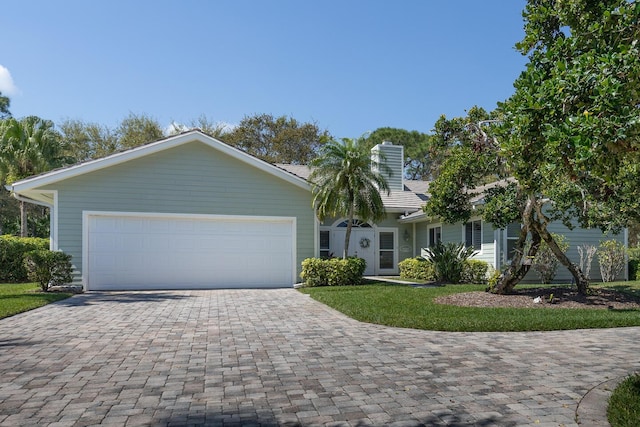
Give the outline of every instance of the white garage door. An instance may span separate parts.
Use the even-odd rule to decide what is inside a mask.
[[[294,218],[206,216],[169,216],[88,214],[85,218],[85,281],[87,290],[232,288],[243,287],[272,287],[289,286],[293,284],[295,268],[294,256]]]

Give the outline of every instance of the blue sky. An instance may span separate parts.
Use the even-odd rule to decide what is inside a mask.
[[[148,114],[166,127],[173,121],[186,124],[204,113],[211,121],[235,124],[244,116],[259,113],[290,116],[302,121],[313,121],[336,137],[356,137],[380,127],[387,126],[429,132],[440,115],[459,116],[475,104],[490,110],[513,93],[513,82],[527,62],[512,46],[523,37],[522,11],[525,0],[396,0],[209,0],[124,0],[40,1],[3,1],[0,17],[0,91],[10,96],[13,116],[37,115],[58,122],[69,118],[115,126],[131,112]]]

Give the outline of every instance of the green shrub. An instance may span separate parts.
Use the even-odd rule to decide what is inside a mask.
[[[400,277],[405,279],[430,281],[435,280],[435,271],[432,263],[421,257],[414,258],[408,258],[402,261],[398,264],[400,272]]]
[[[625,265],[625,259],[626,251],[623,244],[615,240],[608,240],[601,243],[597,252],[602,279],[603,282],[613,282],[623,269]]]
[[[24,266],[27,271],[29,280],[39,283],[43,291],[48,291],[50,286],[62,285],[72,281],[72,274],[71,256],[63,252],[46,250],[36,250],[24,254]]]
[[[535,256],[532,261],[532,269],[536,271],[540,277],[541,283],[546,284],[551,283],[556,274],[559,263],[558,259],[544,240],[543,239]],[[566,252],[570,246],[565,236],[554,233],[551,233],[555,241],[562,252]]]
[[[467,248],[461,243],[457,244],[452,242],[446,243],[438,242],[434,247],[423,249],[427,254],[427,258],[433,265],[435,269],[435,276],[438,281],[447,282],[456,284],[461,282],[462,277],[462,272],[465,261],[476,253],[472,247]]]
[[[25,238],[6,235],[0,236],[0,282],[11,283],[18,283],[28,281],[27,271],[24,266],[23,259],[25,253],[35,250],[45,250],[49,248],[49,239],[37,238],[29,237]]]
[[[366,260],[359,258],[351,257],[346,259],[338,258],[325,259],[315,258],[311,258],[305,259],[302,263],[302,268],[301,277],[304,281],[305,285],[310,287],[323,286],[358,285],[362,283],[362,277],[366,267]]]
[[[487,272],[489,268],[489,264],[485,261],[479,260],[469,259],[471,260],[466,260],[463,264],[462,274],[461,279],[462,283],[475,284],[487,284]]]
[[[617,427],[638,426],[640,422],[640,374],[634,374],[623,380],[615,389],[612,393],[609,399],[607,411],[607,417],[609,422],[612,427]]]

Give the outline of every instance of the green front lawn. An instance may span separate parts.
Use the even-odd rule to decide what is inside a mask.
[[[422,288],[391,284],[375,283],[360,286],[301,288],[300,291],[325,304],[359,321],[392,326],[419,329],[446,331],[529,331],[640,326],[640,310],[622,310],[562,308],[487,308],[465,307],[437,304],[433,301],[436,297],[460,292],[481,291],[485,290],[485,285],[450,285],[442,287]],[[621,282],[605,285],[613,288],[638,295],[640,291],[640,281],[634,282]]]
[[[607,412],[608,420],[612,427],[634,427],[640,425],[640,374],[635,374],[627,378],[620,383],[613,392],[610,398]]]
[[[48,293],[42,292],[37,284],[32,283],[26,284],[0,284],[0,319],[33,309],[57,301],[70,297],[73,294],[67,293]]]

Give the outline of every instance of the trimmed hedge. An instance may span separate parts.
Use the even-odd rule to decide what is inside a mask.
[[[465,261],[463,265],[461,283],[474,284],[486,284],[488,280],[487,277],[487,272],[489,268],[489,264],[486,261],[470,259]]]
[[[25,238],[8,235],[4,235],[0,237],[0,282],[7,283],[19,283],[29,281],[27,271],[24,266],[23,261],[24,255],[28,252],[36,250],[49,250],[49,239],[29,237]]]
[[[313,287],[320,286],[329,286],[358,285],[362,283],[362,279],[366,266],[366,260],[359,258],[351,257],[346,259],[338,258],[327,259],[313,258],[305,259],[302,263],[302,271],[300,276],[304,280],[305,286]]]
[[[402,261],[398,264],[400,272],[400,277],[404,279],[431,281],[435,280],[435,270],[433,264],[429,261],[422,257],[416,257],[414,258],[408,258]]]

